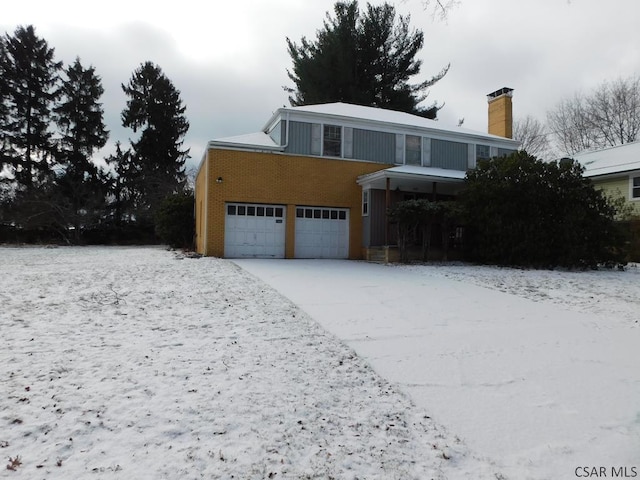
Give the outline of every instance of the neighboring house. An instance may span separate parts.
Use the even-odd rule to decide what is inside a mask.
[[[585,169],[584,176],[591,179],[595,186],[602,189],[608,197],[623,197],[633,208],[634,214],[640,214],[640,142],[635,142],[594,151],[577,154],[573,156]]]
[[[395,202],[412,198],[447,199],[455,197],[462,188],[466,170],[475,167],[477,160],[503,155],[517,150],[519,143],[510,139],[512,120],[511,89],[504,88],[489,95],[489,134],[453,127],[445,127],[441,123],[414,115],[381,109],[340,103],[282,108],[276,111],[260,133],[209,141],[196,178],[196,247],[200,254],[224,257],[306,258],[370,258],[376,250],[394,244],[393,230],[389,226],[387,211]]]

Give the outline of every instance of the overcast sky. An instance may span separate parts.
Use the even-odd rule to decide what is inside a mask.
[[[78,55],[85,66],[93,65],[103,81],[105,118],[111,137],[101,156],[111,153],[116,139],[126,144],[133,133],[120,126],[120,114],[127,101],[120,87],[140,64],[149,60],[159,65],[181,93],[191,127],[184,144],[191,149],[191,164],[198,164],[208,140],[259,131],[275,109],[288,104],[288,96],[282,87],[291,84],[285,71],[292,65],[286,49],[286,36],[297,42],[304,36],[314,39],[327,11],[332,11],[335,0],[302,0],[166,1],[112,0],[108,2],[23,0],[2,3],[0,31],[12,34],[18,25],[34,25],[37,34],[55,48],[56,58],[69,65]],[[411,25],[425,32],[425,45],[418,56],[424,63],[419,81],[431,76],[451,62],[450,72],[431,90],[427,102],[445,103],[438,116],[441,123],[454,126],[464,117],[464,127],[484,132],[487,128],[486,94],[505,86],[514,89],[514,117],[531,115],[544,122],[547,111],[576,92],[586,92],[608,80],[640,74],[640,1],[632,0],[461,0],[445,22],[432,18],[420,0],[398,0],[395,4],[400,14],[411,14]]]

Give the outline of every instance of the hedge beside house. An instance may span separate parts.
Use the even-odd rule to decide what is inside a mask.
[[[605,263],[619,263],[625,260],[625,239],[619,223],[615,221],[616,207],[583,176],[583,168],[576,162],[569,160],[557,162],[543,162],[524,152],[517,152],[509,156],[479,162],[477,168],[467,173],[465,190],[459,199],[466,215],[466,234],[465,243],[470,260],[482,263],[549,268],[557,267],[586,268]]]

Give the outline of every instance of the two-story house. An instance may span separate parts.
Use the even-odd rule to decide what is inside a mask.
[[[395,202],[411,198],[447,199],[455,197],[462,188],[466,170],[476,167],[476,161],[510,153],[520,145],[511,138],[512,118],[511,89],[504,88],[489,95],[489,134],[456,127],[446,127],[436,121],[401,112],[341,103],[279,108],[258,133],[210,141],[203,156],[196,179],[196,248],[201,254],[224,257],[309,258],[368,258],[371,251],[394,242],[388,224],[387,211]]]

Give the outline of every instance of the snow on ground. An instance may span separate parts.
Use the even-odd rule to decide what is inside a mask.
[[[637,263],[628,265],[624,272],[614,269],[579,271],[549,270],[534,270],[444,263],[446,264],[415,265],[398,267],[414,271],[428,271],[429,275],[442,277],[470,283],[512,294],[538,302],[550,302],[575,311],[605,315],[608,321],[623,326],[638,326],[640,321],[640,268]]]
[[[408,394],[414,403],[461,438],[472,451],[492,462],[505,478],[545,480],[567,479],[585,476],[581,467],[606,468],[607,478],[623,476],[620,469],[635,477],[640,474],[640,331],[638,320],[640,271],[553,272],[459,265],[380,265],[361,262],[310,260],[283,261],[246,259],[235,262],[274,287],[364,358],[379,374]]]
[[[158,248],[0,248],[0,441],[0,478],[33,479],[95,478],[100,479],[264,479],[412,479],[503,478],[492,463],[478,460],[456,436],[430,419],[402,393],[378,375],[347,346],[328,333],[291,302],[232,263],[217,259],[185,259]]]

